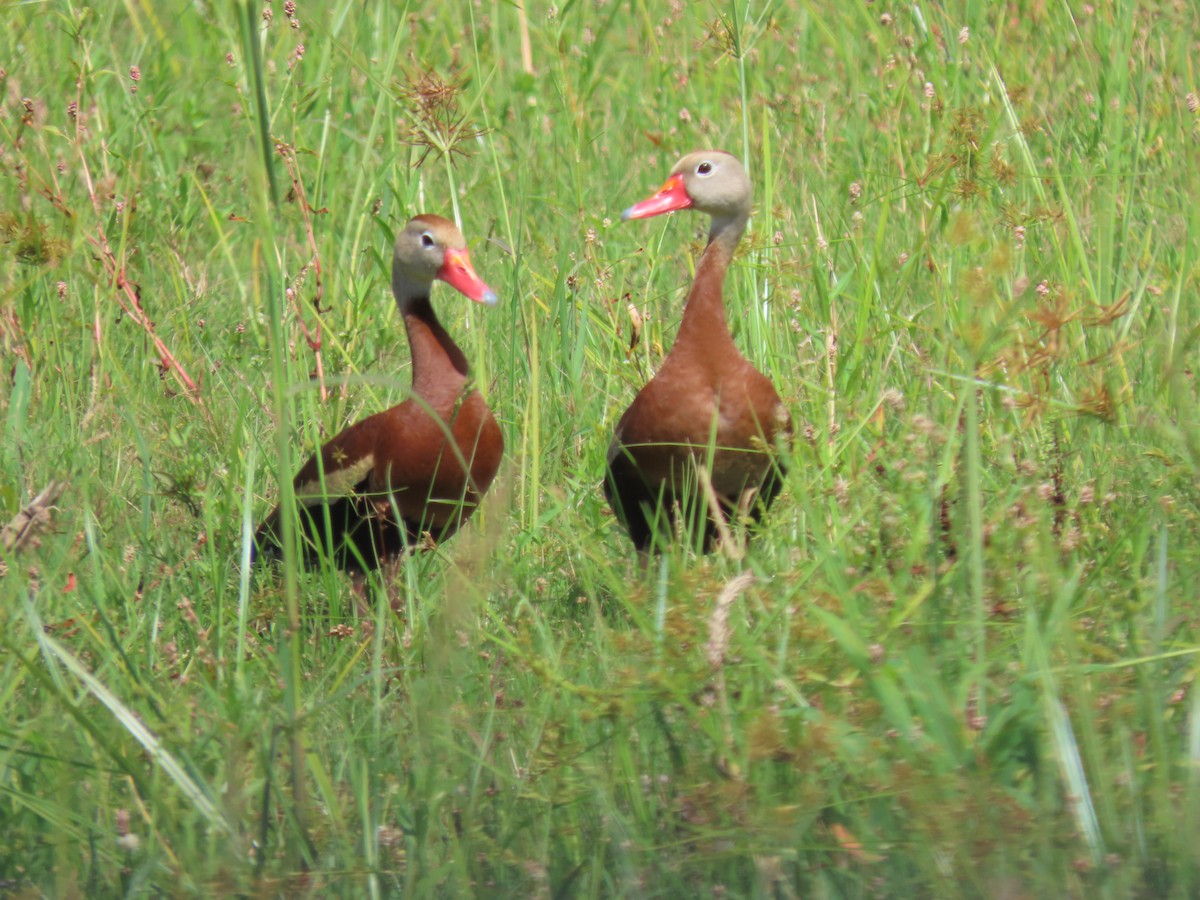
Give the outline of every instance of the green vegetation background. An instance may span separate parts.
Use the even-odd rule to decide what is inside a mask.
[[[1199,889],[1200,770],[1197,310],[1200,13],[1192,2],[1102,3],[531,2],[387,3],[85,3],[51,0],[0,9],[0,523],[10,521],[53,481],[62,491],[38,532],[3,550],[0,583],[0,894],[70,896],[129,894],[609,896],[1194,896]],[[248,571],[245,538],[304,454],[341,427],[406,395],[408,355],[388,288],[392,232],[419,211],[460,217],[478,270],[503,299],[486,310],[439,289],[434,304],[466,351],[507,436],[508,458],[481,514],[453,541],[412,561],[389,592],[374,585],[365,615],[336,572]],[[619,225],[619,211],[657,186],[678,154],[713,145],[742,155],[756,185],[756,212],[726,291],[735,340],[777,383],[800,429],[787,486],[746,559],[672,554],[643,576],[597,489],[612,424],[669,348],[705,224],[697,215]]]

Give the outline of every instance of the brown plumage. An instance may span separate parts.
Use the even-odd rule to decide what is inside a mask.
[[[438,321],[428,298],[434,279],[448,283],[471,300],[493,306],[498,298],[473,270],[462,234],[450,221],[435,215],[420,215],[410,220],[396,240],[393,263],[393,291],[405,324],[411,350],[413,383],[410,399],[350,426],[326,443],[298,472],[294,480],[303,557],[309,564],[329,555],[339,567],[353,571],[372,569],[431,537],[436,542],[449,537],[473,512],[497,473],[503,451],[503,436],[486,402],[471,382],[466,357]],[[254,541],[262,554],[280,555],[280,511],[277,507],[257,529]]]
[[[623,219],[645,218],[680,209],[694,209],[712,217],[709,239],[687,298],[677,338],[656,376],[644,386],[617,424],[608,455],[604,490],[609,503],[641,553],[657,549],[674,534],[682,513],[688,534],[702,535],[706,552],[714,548],[720,529],[701,480],[706,474],[724,518],[747,512],[757,521],[782,487],[783,467],[776,453],[777,442],[791,440],[791,420],[772,383],[740,354],[726,324],[722,290],[727,268],[744,231],[751,208],[752,186],[738,159],[721,151],[702,151],[681,158],[658,193],[624,211]]]

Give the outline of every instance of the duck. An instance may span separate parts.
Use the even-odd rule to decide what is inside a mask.
[[[345,571],[360,575],[401,559],[409,550],[433,547],[450,537],[472,516],[495,478],[503,456],[504,444],[501,428],[471,377],[466,356],[439,321],[429,299],[434,280],[444,282],[471,301],[494,307],[499,297],[474,271],[463,234],[451,221],[432,213],[413,216],[395,239],[391,288],[404,324],[411,352],[412,386],[409,399],[348,426],[320,448],[299,470],[293,479],[302,560],[311,567],[328,558]],[[255,530],[256,555],[281,557],[281,508],[277,506]]]
[[[728,523],[747,517],[757,523],[783,487],[786,470],[780,451],[792,441],[792,420],[772,382],[744,357],[734,342],[726,320],[723,292],[726,273],[749,220],[753,194],[750,178],[738,158],[724,151],[708,150],[686,154],[675,164],[659,191],[623,211],[622,221],[647,218],[678,210],[693,210],[711,217],[708,240],[687,295],[676,339],[653,378],[643,386],[617,423],[607,454],[603,488],[607,501],[640,555],[659,552],[679,534],[689,534],[696,548],[710,553],[732,533]]]

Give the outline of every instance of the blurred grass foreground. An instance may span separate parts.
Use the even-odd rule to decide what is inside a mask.
[[[1194,897],[1200,890],[1200,595],[1198,335],[1200,10],[1191,2],[1042,3],[578,2],[559,3],[76,2],[45,0],[0,8],[0,430],[0,896],[335,896]],[[419,211],[457,219],[500,305],[483,311],[444,290],[433,297],[504,429],[507,459],[480,512],[459,535],[358,596],[337,571],[248,565],[250,532],[305,456],[345,425],[407,396],[409,355],[389,288],[392,233]],[[755,212],[725,290],[734,341],[776,383],[798,428],[786,486],[746,556],[697,556],[680,546],[642,570],[599,488],[613,425],[670,348],[707,223],[687,214],[622,227],[619,211],[655,188],[680,154],[711,146],[738,154],[755,183]]]

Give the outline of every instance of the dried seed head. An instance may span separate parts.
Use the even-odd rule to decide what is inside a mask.
[[[402,123],[408,144],[425,148],[417,165],[422,164],[430,151],[436,151],[441,156],[449,156],[455,153],[464,154],[461,145],[485,134],[485,130],[475,128],[460,111],[457,99],[465,83],[465,76],[455,76],[445,79],[430,69],[410,78],[408,82],[400,86],[399,92],[410,107],[408,121]]]
[[[1060,549],[1067,554],[1079,548],[1082,543],[1082,536],[1079,530],[1076,526],[1072,525],[1066,531],[1060,541]]]
[[[722,668],[729,645],[730,631],[728,622],[730,608],[739,595],[756,579],[752,573],[742,573],[727,583],[718,598],[709,622],[709,637],[705,650],[707,660],[714,669]]]
[[[140,847],[140,838],[135,833],[129,833],[118,837],[117,844],[123,850],[130,853],[136,852]]]
[[[839,504],[844,506],[849,501],[849,481],[845,478],[840,476],[834,480],[833,491],[835,498]]]
[[[198,619],[191,601],[185,596],[177,603],[177,607],[182,613],[184,618],[189,624],[198,625]]]
[[[401,845],[404,839],[404,832],[402,828],[385,825],[379,825],[376,832],[377,840],[380,846],[385,848],[392,849]]]

